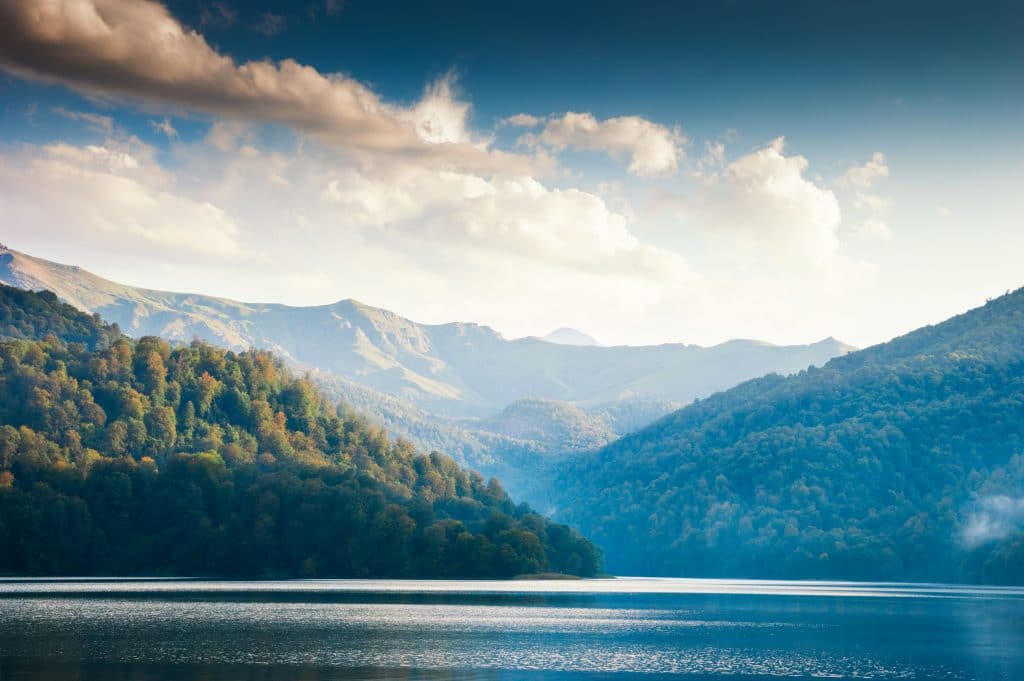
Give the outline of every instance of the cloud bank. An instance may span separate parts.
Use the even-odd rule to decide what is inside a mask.
[[[291,59],[237,62],[213,49],[200,34],[185,27],[161,4],[148,0],[11,0],[0,4],[0,66],[19,76],[59,82],[91,95],[129,97],[240,119],[278,123],[352,149],[401,153],[436,162],[483,166],[522,161],[506,154],[489,154],[478,144],[472,144],[463,133],[468,106],[452,101],[448,84],[428,90],[424,101],[410,109],[386,103],[366,86],[343,74],[325,74]]]
[[[833,299],[871,269],[845,256],[839,232],[842,218],[835,194],[810,174],[806,158],[787,152],[782,138],[730,160],[726,145],[736,142],[733,134],[714,144],[682,174],[688,141],[679,130],[632,115],[599,119],[587,111],[541,116],[521,112],[496,125],[526,128],[533,155],[496,149],[497,131],[478,130],[452,76],[427,85],[417,102],[391,104],[348,75],[322,72],[290,59],[240,62],[218,51],[154,0],[12,0],[0,4],[0,67],[23,78],[61,83],[79,92],[133,106],[145,101],[149,133],[161,136],[159,152],[118,127],[116,116],[60,110],[65,126],[79,126],[94,140],[64,137],[0,152],[0,214],[5,215],[5,238],[24,250],[98,269],[110,276],[151,287],[203,289],[220,295],[305,304],[352,296],[428,321],[480,320],[517,336],[566,325],[581,326],[621,343],[672,340],[711,342],[786,326],[786,341],[805,340],[806,309],[834,314]],[[685,181],[697,186],[672,198],[681,222],[638,226],[627,191]],[[628,161],[629,178],[588,186],[578,169],[561,168],[550,152],[593,151]],[[701,235],[716,255],[695,271],[671,230]],[[887,173],[884,156],[877,155],[844,182],[865,191]],[[213,120],[198,134],[194,123],[176,130],[171,118],[184,111],[205,112]],[[865,232],[884,234],[884,224],[864,222]],[[229,22],[223,5],[209,21]]]

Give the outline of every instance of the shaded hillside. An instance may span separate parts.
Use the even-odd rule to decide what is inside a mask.
[[[788,378],[773,376],[751,381],[683,409],[598,451],[563,464],[556,483],[563,520],[574,523],[607,549],[610,569],[619,573],[798,578],[925,579],[1024,582],[1024,377],[1024,288],[946,322],[846,356]]]
[[[24,336],[29,328],[46,330],[44,340],[0,341],[0,574],[104,574],[499,577],[553,570],[591,576],[599,567],[597,549],[571,529],[550,522],[510,500],[498,483],[465,471],[443,454],[422,455],[354,414],[338,408],[306,381],[294,377],[267,351],[231,352],[200,342],[172,349],[165,340],[147,337],[134,342],[46,294],[30,294],[2,286],[0,308]],[[61,340],[61,328],[76,342]]]
[[[133,336],[154,335],[187,343],[196,337],[234,350],[266,348],[301,366],[329,372],[370,389],[408,400],[434,413],[451,416],[489,417],[516,400],[528,398],[574,402],[584,406],[601,405],[630,398],[684,403],[769,372],[790,373],[821,364],[851,348],[831,338],[810,345],[781,347],[755,341],[737,340],[708,348],[681,344],[635,347],[563,346],[536,338],[508,340],[492,329],[474,324],[457,323],[434,325],[419,324],[388,311],[347,300],[324,306],[302,307],[238,302],[214,297],[139,289],[114,283],[81,270],[7,250],[0,252],[0,281],[24,288],[52,290],[63,300],[83,310],[98,313]]]
[[[512,403],[496,416],[481,423],[482,429],[519,440],[554,441],[562,443],[563,448],[568,451],[593,449],[614,439],[615,433],[602,418],[587,413],[575,405],[536,399],[524,399]]]

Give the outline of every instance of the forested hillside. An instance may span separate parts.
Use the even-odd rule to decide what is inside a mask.
[[[951,320],[789,377],[771,376],[754,380],[683,409],[599,451],[563,464],[556,482],[562,519],[574,523],[606,549],[610,569],[618,573],[798,578],[929,579],[1024,583],[1024,288]]]
[[[422,455],[326,399],[304,379],[294,377],[269,352],[231,352],[200,342],[177,348],[151,336],[134,343],[97,319],[58,302],[53,294],[24,292],[0,286],[0,330],[5,338],[0,351],[0,574],[172,574],[176,575],[504,577],[547,570],[592,576],[599,568],[598,550],[572,529],[549,522],[509,499],[499,484],[463,470],[443,454]]]
[[[679,403],[634,399],[582,408],[570,403],[531,399],[519,400],[489,418],[454,418],[428,412],[406,400],[369,389],[326,372],[311,372],[310,377],[328,396],[351,406],[391,434],[406,439],[425,451],[444,451],[462,465],[498,478],[513,497],[527,502],[546,513],[551,507],[550,477],[546,471],[557,461],[599,448],[617,437],[636,430],[679,408]]]

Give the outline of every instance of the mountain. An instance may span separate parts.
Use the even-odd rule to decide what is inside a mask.
[[[514,402],[494,416],[456,418],[429,412],[407,400],[368,389],[353,382],[324,372],[313,372],[308,375],[333,398],[350,405],[391,434],[408,440],[424,451],[441,451],[451,456],[460,464],[499,478],[512,495],[544,510],[551,510],[552,504],[548,478],[539,472],[558,460],[600,447],[619,436],[637,429],[678,408],[677,402],[630,400],[584,408],[558,401],[526,399]]]
[[[131,336],[153,335],[185,343],[197,338],[234,350],[257,348],[271,350],[300,367],[325,371],[371,390],[406,400],[437,415],[488,418],[519,399],[572,402],[587,408],[630,399],[685,403],[769,372],[793,373],[850,351],[851,347],[831,338],[810,345],[778,346],[756,341],[736,340],[709,347],[679,344],[631,347],[604,347],[555,344],[538,338],[506,339],[493,329],[471,323],[419,324],[393,313],[350,300],[320,306],[304,307],[239,302],[215,297],[141,289],[113,283],[75,267],[56,264],[11,250],[0,251],[0,282],[32,290],[47,289],[74,306],[113,321]]]
[[[561,327],[542,337],[543,341],[556,344],[582,346],[601,346],[594,338],[575,329],[566,327]]]
[[[0,429],[0,575],[167,575],[490,578],[551,571],[593,576],[600,566],[597,549],[574,531],[513,503],[496,480],[487,481],[440,454],[423,455],[329,400],[308,381],[293,376],[281,361],[265,351],[230,352],[200,341],[174,348],[165,340],[148,336],[134,342],[100,320],[61,302],[51,293],[30,293],[0,285]]]
[[[618,574],[896,580],[960,580],[1024,584],[1024,292],[1023,288],[962,315],[788,377],[775,375],[753,380],[686,407],[599,450],[561,463],[553,483],[561,520],[573,523],[607,550],[609,569]]]

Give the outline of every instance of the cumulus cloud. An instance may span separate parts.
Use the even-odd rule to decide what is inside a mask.
[[[876,182],[889,178],[889,169],[885,155],[881,152],[874,152],[870,160],[861,165],[852,165],[843,176],[839,178],[838,184],[839,188],[853,191],[852,208],[871,216],[860,223],[858,234],[886,241],[893,240],[892,232],[884,217],[889,205],[889,200],[872,190]]]
[[[770,245],[776,254],[791,255],[815,263],[826,261],[836,255],[839,247],[838,231],[842,217],[839,203],[834,193],[804,176],[809,162],[801,155],[785,155],[785,140],[780,137],[766,146],[730,162],[721,173],[711,178],[692,201],[683,201],[682,215],[704,230],[736,235],[763,245]]]
[[[184,197],[174,191],[168,177],[147,158],[147,150],[94,144],[79,146],[57,143],[32,149],[23,157],[0,157],[0,201],[5,217],[5,228],[17,235],[27,233],[35,237],[63,243],[75,233],[93,236],[94,241],[127,253],[167,256],[180,254],[190,258],[248,258],[252,255],[242,246],[239,228],[224,211],[208,202]]]
[[[642,243],[630,230],[627,216],[610,208],[600,196],[579,189],[550,187],[531,177],[489,176],[457,171],[439,171],[404,162],[378,163],[361,166],[341,162],[334,156],[306,146],[302,154],[263,153],[254,149],[247,155],[228,156],[222,182],[204,183],[219,203],[235,206],[245,224],[269,221],[279,225],[290,214],[300,213],[307,224],[330,225],[330,232],[341,231],[395,251],[407,251],[411,257],[429,258],[441,250],[459,256],[472,252],[500,259],[515,256],[536,260],[564,270],[615,273],[651,282],[655,286],[668,286],[692,276],[682,257]],[[209,159],[195,158],[196,165],[210,163]]]
[[[857,192],[854,197],[853,204],[855,208],[878,212],[883,212],[888,208],[889,200],[875,194],[861,192]]]
[[[114,143],[29,147],[22,157],[1,157],[0,206],[12,243],[25,243],[25,238],[75,244],[83,252],[157,257],[241,262],[258,256],[252,250],[276,254],[274,269],[260,276],[277,277],[287,293],[258,294],[267,284],[237,277],[228,286],[247,281],[246,298],[307,294],[311,291],[364,298],[382,305],[394,304],[393,296],[416,301],[416,309],[429,311],[439,295],[448,302],[435,311],[440,320],[451,319],[453,300],[461,300],[458,318],[503,321],[506,329],[543,314],[547,325],[565,310],[587,299],[591,315],[604,307],[635,314],[674,295],[696,279],[681,256],[642,242],[631,230],[628,217],[608,206],[600,196],[578,189],[552,187],[532,178],[431,169],[403,159],[360,164],[339,156],[330,146],[297,142],[293,151],[266,150],[244,130],[218,128],[210,133],[223,149],[204,140],[176,145],[174,173],[164,172],[144,147]],[[307,272],[332,273],[316,279],[316,286],[293,286]],[[488,308],[487,299],[504,301],[500,313]],[[216,293],[217,273],[202,275]]]
[[[636,116],[622,116],[599,121],[590,113],[569,112],[560,117],[548,119],[542,131],[535,139],[557,150],[569,148],[581,150],[606,152],[614,157],[628,156],[630,160],[628,169],[631,174],[642,176],[674,173],[684,155],[685,137],[679,132]]]
[[[844,180],[854,187],[862,189],[870,188],[877,180],[889,177],[889,168],[886,161],[885,155],[881,152],[874,152],[871,159],[863,165],[854,165],[850,167],[844,176]]]
[[[466,123],[445,118],[441,128],[423,124],[425,111],[435,113],[446,104],[445,117],[459,112],[464,116],[469,107],[440,101],[450,93],[450,86],[428,91],[428,100],[410,110],[384,102],[370,88],[342,74],[325,74],[291,59],[239,63],[213,49],[200,34],[183,26],[163,5],[151,0],[13,0],[0,3],[0,66],[19,76],[61,82],[91,95],[138,98],[241,119],[279,123],[349,148],[409,154],[423,161],[470,166],[521,163],[524,159],[496,152],[488,153],[479,146],[452,141],[450,133]]]
[[[681,257],[643,244],[628,230],[625,217],[611,210],[599,196],[575,189],[551,189],[530,178],[485,179],[475,176],[451,173],[436,174],[403,172],[399,183],[352,175],[329,183],[324,196],[343,205],[367,223],[383,226],[388,234],[400,229],[405,239],[522,256],[582,270],[631,275],[661,284],[689,276],[689,270]]]
[[[228,152],[236,149],[241,142],[249,140],[253,135],[249,125],[244,122],[233,120],[221,120],[213,123],[210,127],[205,138],[205,142],[214,148],[222,152]]]
[[[486,147],[488,141],[474,139],[467,126],[467,121],[470,107],[468,103],[457,100],[453,93],[454,76],[449,74],[427,87],[421,100],[402,115],[412,123],[419,138],[433,144],[467,144],[474,145],[482,149]]]

